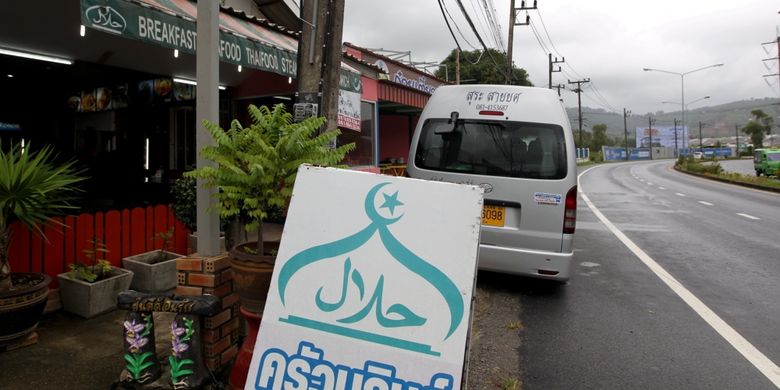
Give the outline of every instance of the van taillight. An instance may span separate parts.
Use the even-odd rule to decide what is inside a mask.
[[[575,230],[576,222],[577,194],[577,187],[573,186],[568,192],[566,196],[565,205],[565,211],[563,225],[563,234],[574,234]]]
[[[502,116],[505,114],[501,111],[485,110],[481,110],[483,111],[479,111],[479,115],[487,115],[498,116]]]

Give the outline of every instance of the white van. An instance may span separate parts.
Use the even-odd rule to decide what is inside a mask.
[[[576,219],[576,154],[571,127],[565,110],[556,93],[550,89],[497,85],[439,86],[431,97],[422,113],[411,142],[407,170],[409,177],[478,185],[485,189],[485,204],[483,210],[479,257],[479,269],[564,281],[569,280],[573,251],[573,241]]]

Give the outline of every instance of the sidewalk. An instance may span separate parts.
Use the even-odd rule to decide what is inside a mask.
[[[111,389],[113,384],[119,380],[125,365],[123,345],[125,310],[117,310],[89,319],[85,319],[62,310],[57,310],[43,316],[36,331],[39,341],[35,344],[0,353],[0,390],[54,389],[71,390]],[[170,356],[170,322],[174,315],[170,313],[155,313],[156,349],[158,356]],[[263,236],[268,240],[281,238],[282,225],[267,223]],[[227,378],[217,377],[224,383],[216,383],[227,388]]]
[[[0,388],[7,390],[48,389],[74,390],[111,389],[118,382],[125,366],[123,345],[125,310],[117,310],[89,319],[85,319],[61,310],[43,316],[37,331],[38,343],[10,351],[0,352]],[[166,356],[170,354],[170,323],[174,316],[174,313],[155,313],[155,327],[156,349],[158,356]],[[227,378],[220,378],[220,382],[206,387],[210,389],[227,388]],[[162,365],[167,368],[167,363],[163,358]]]
[[[10,351],[0,353],[0,387],[6,390],[49,389],[110,389],[113,383],[117,381],[124,367],[122,329],[125,312],[118,310],[90,319],[84,319],[60,310],[43,316],[37,330],[39,343]]]

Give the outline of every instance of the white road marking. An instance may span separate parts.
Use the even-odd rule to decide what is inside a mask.
[[[698,201],[698,203],[708,206],[713,206],[713,204],[709,202],[703,201]]]
[[[686,197],[686,195],[682,193],[677,192],[676,194],[675,192],[676,195],[682,197]]]
[[[653,185],[653,183],[648,181],[647,184],[648,185]]]
[[[760,218],[747,214],[743,213],[737,213],[737,215],[750,219],[755,220],[760,220]]]
[[[665,190],[665,187],[658,187],[659,190]]]
[[[776,387],[780,388],[780,368],[722,319],[645,252],[631,240],[600,212],[585,193],[580,182],[581,177],[595,167],[591,167],[578,175],[578,191],[581,197],[596,216],[629,250],[675,293],[736,350],[773,383]],[[747,214],[738,214],[748,218]]]

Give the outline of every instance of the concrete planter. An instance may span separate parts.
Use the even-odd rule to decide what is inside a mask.
[[[132,271],[112,266],[112,277],[92,283],[71,278],[67,272],[57,275],[60,289],[60,295],[63,307],[67,311],[85,318],[89,318],[113,310],[117,307],[117,295],[121,292],[129,289],[133,276]]]
[[[123,259],[123,267],[135,273],[129,289],[144,292],[165,292],[174,290],[177,285],[177,280],[176,259],[184,256],[173,252],[163,251],[163,261],[159,261],[159,251],[155,250],[124,258]]]

